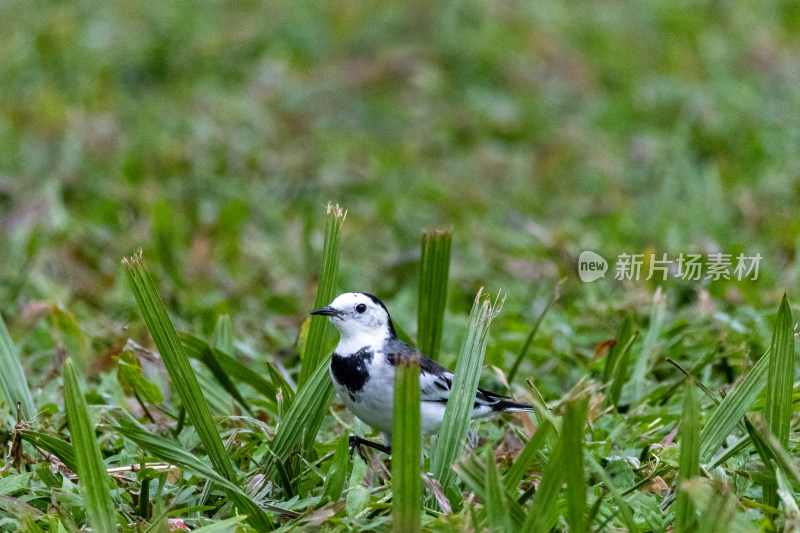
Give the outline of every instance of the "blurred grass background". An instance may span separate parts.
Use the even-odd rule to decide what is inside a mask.
[[[322,242],[321,215],[329,200],[349,209],[342,235],[340,289],[372,292],[387,300],[397,322],[413,334],[420,233],[427,229],[454,229],[451,284],[442,350],[453,359],[477,287],[502,288],[509,295],[486,359],[507,369],[559,278],[568,278],[531,351],[533,364],[554,376],[542,390],[563,393],[583,372],[569,364],[574,357],[592,358],[593,343],[612,337],[628,308],[648,310],[656,282],[615,283],[611,269],[605,280],[583,285],[575,274],[578,254],[593,249],[612,262],[618,253],[762,253],[758,282],[666,282],[669,311],[694,308],[707,290],[720,312],[735,309],[734,329],[746,339],[761,327],[748,308],[774,309],[784,290],[797,300],[800,181],[800,7],[794,2],[745,3],[652,1],[554,2],[259,2],[31,2],[9,0],[0,4],[0,307],[32,368],[51,361],[55,344],[106,362],[128,336],[141,338],[143,330],[118,260],[143,246],[180,327],[210,335],[219,313],[231,313],[237,337],[263,353],[285,353],[313,303]]]

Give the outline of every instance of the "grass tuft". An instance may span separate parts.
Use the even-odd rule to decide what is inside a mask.
[[[328,204],[320,276],[314,305],[315,309],[328,305],[336,295],[336,290],[338,279],[340,234],[347,212],[337,205]],[[298,384],[298,388],[302,387],[310,378],[324,358],[324,351],[332,335],[332,328],[327,317],[317,316],[312,316],[308,336],[306,341]]]
[[[689,480],[697,477],[700,473],[699,459],[700,455],[699,446],[699,421],[698,404],[694,385],[691,381],[687,380],[684,387],[684,395],[683,410],[680,425],[680,450],[678,474],[678,491],[675,503],[675,512],[674,531],[678,533],[693,531],[696,526],[694,509],[689,496],[681,485]]]
[[[767,353],[755,364],[746,377],[737,382],[708,419],[700,434],[700,459],[703,464],[709,462],[724,440],[739,423],[765,387],[771,354]]]
[[[567,508],[566,521],[570,531],[584,531],[584,515],[586,504],[586,486],[584,478],[584,427],[586,423],[588,406],[588,398],[584,397],[568,403],[564,418],[562,433],[564,452],[564,477],[566,484],[566,492],[565,496]]]
[[[558,497],[562,484],[566,483],[567,522],[573,531],[582,531],[583,527],[586,498],[583,476],[583,430],[586,420],[588,403],[586,397],[567,402],[560,438],[547,463],[523,527],[527,531],[549,531],[555,524],[558,518],[559,508],[555,503]]]
[[[422,495],[421,460],[422,456],[420,414],[420,361],[418,353],[401,359],[395,368],[392,444],[392,483],[393,495],[392,508],[393,530],[399,533],[420,531],[421,525]]]
[[[33,418],[35,414],[35,407],[19,356],[17,349],[12,340],[0,313],[0,367],[2,371],[0,375],[0,392],[5,400],[8,407],[12,408],[19,403],[22,416],[26,421]],[[16,420],[16,412],[9,413]]]
[[[771,354],[767,376],[765,421],[781,446],[787,449],[789,442],[790,425],[793,413],[792,402],[793,384],[795,372],[794,342],[792,314],[785,294],[779,308],[773,334],[771,346]],[[778,503],[777,484],[770,482],[763,484],[763,503],[772,507],[776,507]]]
[[[453,481],[453,474],[451,467],[463,450],[474,402],[481,369],[485,353],[489,327],[493,319],[499,314],[503,304],[499,294],[493,305],[488,297],[482,300],[482,288],[477,294],[473,304],[467,332],[458,355],[450,396],[445,409],[444,417],[431,462],[435,478],[439,480],[448,496],[453,493],[448,491]]]
[[[418,346],[421,352],[437,361],[441,345],[446,302],[452,240],[452,231],[447,231],[423,232],[421,242],[421,255],[419,263],[418,320]]]
[[[236,486],[238,482],[238,477],[223,444],[196,376],[148,271],[141,250],[132,257],[123,261],[129,281],[144,320],[160,353],[171,380],[172,386],[178,394],[217,473]],[[265,513],[255,508],[235,493],[231,493],[231,498],[241,511],[249,514],[249,521],[255,528],[271,528],[271,522]]]
[[[270,456],[267,461],[267,471],[271,474],[276,466],[283,467],[290,454],[298,448],[308,449],[312,445],[335,394],[328,370],[331,354],[322,357],[321,351],[329,332],[330,324],[326,317],[311,316],[311,324],[306,342],[297,391],[282,419],[270,448]],[[340,229],[347,213],[337,205],[328,204],[322,267],[315,302],[315,308],[323,307],[331,302],[334,296],[338,272]]]
[[[634,331],[634,321],[632,315],[628,314],[623,321],[616,336],[616,343],[611,348],[607,356],[603,374],[603,381],[607,382],[611,381],[608,397],[609,404],[617,408],[619,403],[623,386],[628,379],[630,356],[632,352],[632,348],[638,337],[638,331]]]
[[[117,530],[117,517],[110,491],[111,481],[107,473],[96,437],[94,428],[91,423],[85,400],[71,359],[67,359],[63,369],[65,407],[74,449],[76,472],[84,503],[91,527],[95,531],[109,532]]]

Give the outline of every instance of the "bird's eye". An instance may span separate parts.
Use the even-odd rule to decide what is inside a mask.
[[[362,304],[358,304],[355,308],[358,313],[363,313],[365,312],[367,307],[366,304],[360,303]]]

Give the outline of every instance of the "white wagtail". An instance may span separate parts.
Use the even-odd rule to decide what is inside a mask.
[[[356,416],[369,425],[383,432],[385,446],[354,436],[350,437],[351,455],[355,447],[361,453],[360,445],[363,444],[390,454],[393,424],[394,366],[406,356],[418,354],[420,361],[421,430],[425,434],[438,433],[453,383],[453,373],[398,338],[388,311],[382,302],[374,296],[364,293],[345,293],[340,295],[328,306],[315,310],[310,314],[327,316],[340,334],[340,340],[331,359],[330,372],[335,389],[345,404]],[[508,401],[508,397],[478,388],[472,414],[473,419],[498,412],[531,411],[531,405]]]

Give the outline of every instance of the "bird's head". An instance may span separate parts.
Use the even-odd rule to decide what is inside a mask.
[[[343,293],[334,299],[330,305],[314,311],[310,314],[328,316],[331,322],[340,333],[342,340],[363,338],[364,344],[372,344],[380,342],[387,338],[396,338],[396,332],[388,312],[383,303],[373,295],[365,293]]]

